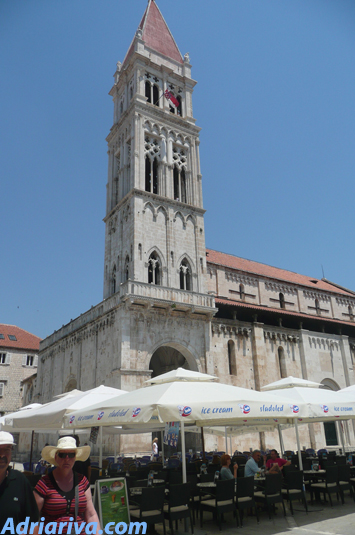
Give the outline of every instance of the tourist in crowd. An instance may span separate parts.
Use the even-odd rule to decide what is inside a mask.
[[[9,466],[11,461],[13,446],[15,445],[13,435],[7,432],[1,431],[0,434],[0,533],[5,527],[6,533],[12,533],[12,529],[16,530],[17,525],[21,522],[25,522],[29,517],[29,523],[38,521],[38,510],[31,486],[25,475]]]
[[[60,438],[56,446],[46,446],[42,451],[42,458],[55,465],[54,470],[49,474],[42,477],[38,482],[34,490],[34,494],[41,517],[45,517],[44,524],[51,522],[69,522],[71,517],[78,522],[96,522],[96,533],[101,532],[98,517],[93,505],[90,485],[86,477],[73,471],[75,461],[86,461],[90,454],[90,446],[77,447],[76,442],[74,437],[65,436]],[[62,532],[66,534],[66,526]]]
[[[253,476],[259,472],[261,472],[259,465],[261,458],[261,451],[257,449],[253,451],[252,456],[247,462],[245,466],[245,477]],[[277,464],[273,464],[268,471],[269,474],[272,474],[280,472],[280,470]],[[263,456],[264,462],[264,466],[266,462],[266,455]]]
[[[159,453],[158,446],[158,438],[154,438],[152,444],[152,452],[151,459],[152,461],[156,460],[155,457]]]
[[[273,464],[278,466],[281,471],[285,465],[286,466],[287,466],[291,464],[291,462],[280,458],[278,453],[276,449],[272,449],[270,452],[270,459],[267,460],[266,465],[266,469],[270,472],[272,468]]]
[[[236,463],[234,464],[233,469],[233,475],[230,469],[231,461],[231,456],[227,454],[223,454],[221,457],[221,469],[220,476],[222,480],[237,478],[237,474],[238,464]]]

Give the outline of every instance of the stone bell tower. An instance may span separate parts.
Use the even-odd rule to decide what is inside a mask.
[[[122,64],[118,62],[111,91],[114,105],[113,125],[107,138],[109,159],[107,188],[104,283],[104,300],[118,292],[120,297],[131,296],[131,301],[143,304],[159,300],[162,308],[164,301],[184,310],[210,315],[214,304],[213,298],[206,294],[206,261],[202,191],[199,157],[199,130],[193,117],[192,96],[196,83],[191,77],[191,67],[188,53],[183,58],[168,27],[154,0],[149,0],[146,10]]]

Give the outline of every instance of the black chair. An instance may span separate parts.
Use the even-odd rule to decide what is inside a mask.
[[[200,482],[202,483],[209,482],[213,482],[214,480],[214,473],[208,473],[206,474],[201,474],[200,477]]]
[[[347,460],[345,455],[340,455],[335,457],[335,461],[336,465],[345,465],[347,464]]]
[[[164,515],[169,521],[169,525],[172,535],[173,535],[173,523],[175,520],[177,530],[178,526],[178,520],[189,518],[192,535],[194,532],[191,511],[189,506],[190,500],[190,496],[191,486],[189,482],[177,485],[170,485],[168,499],[168,503],[164,505]]]
[[[237,478],[236,505],[236,508],[239,513],[240,521],[241,526],[243,527],[243,511],[246,509],[250,509],[254,507],[257,520],[258,524],[259,522],[258,510],[254,498],[254,476],[247,477]]]
[[[340,493],[341,494],[343,503],[344,503],[344,493],[345,489],[350,491],[350,495],[354,500],[354,495],[352,486],[351,477],[351,472],[350,465],[344,464],[346,465],[340,464],[342,465],[338,465],[338,482]]]
[[[134,509],[130,511],[131,517],[142,522],[146,522],[148,526],[158,523],[162,523],[163,527],[164,535],[166,535],[166,531],[164,517],[164,508],[165,488],[161,486],[159,487],[151,487],[143,488],[140,502],[139,509]]]
[[[220,471],[221,469],[221,465],[219,464],[209,464],[207,467],[207,472],[208,474],[212,474],[214,475],[216,471]]]
[[[245,465],[241,466],[238,466],[237,473],[237,478],[239,481],[239,478],[244,478],[245,476]]]
[[[331,506],[333,506],[331,498],[332,493],[337,493],[337,499],[339,499],[339,495],[340,491],[338,483],[338,466],[328,466],[326,469],[325,479],[323,482],[311,483],[310,488],[311,498],[311,502],[313,506],[313,493],[320,495],[321,491],[323,494],[325,499],[326,494],[328,494]],[[342,503],[344,503],[343,496],[342,498]]]
[[[289,465],[284,465],[282,469],[282,472],[285,478],[289,472],[295,472],[299,471],[297,467],[295,465],[291,464]]]
[[[236,462],[238,465],[239,466],[243,466],[246,464],[247,460],[245,456],[243,455],[233,455],[232,460],[231,458],[231,463],[233,466]]]
[[[207,500],[200,500],[200,526],[203,527],[203,510],[214,513],[212,514],[217,517],[219,528],[221,531],[222,515],[227,512],[232,512],[236,515],[235,494],[235,478],[228,480],[216,481],[215,497]],[[238,525],[238,517],[237,519],[237,527]]]
[[[182,474],[181,472],[170,471],[169,476],[169,485],[175,485],[182,484],[183,481]]]
[[[290,505],[291,513],[293,516],[293,510],[292,501],[301,499],[305,507],[307,514],[308,512],[307,502],[304,488],[303,471],[292,470],[285,473],[284,482],[283,486],[282,491],[283,496],[288,500]]]
[[[197,475],[198,474],[187,474],[187,481],[190,485],[190,505],[192,509],[193,518],[193,522],[195,525],[195,509],[198,515],[200,496],[200,490],[198,486],[197,485],[199,481]],[[208,496],[209,499],[212,496]]]
[[[269,518],[271,521],[271,505],[273,506],[277,503],[282,503],[283,508],[285,517],[286,515],[285,507],[282,494],[282,473],[277,473],[275,474],[267,474],[265,478],[265,486],[263,490],[254,493],[254,498],[256,502],[260,502],[267,506],[269,514]]]

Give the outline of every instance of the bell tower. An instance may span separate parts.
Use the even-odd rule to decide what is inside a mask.
[[[199,307],[214,307],[213,297],[206,295],[206,258],[204,228],[204,215],[199,157],[199,129],[193,116],[192,97],[196,82],[192,79],[189,55],[182,56],[166,23],[154,0],[148,0],[148,5],[123,62],[118,62],[111,94],[114,104],[113,125],[107,138],[109,155],[106,214],[104,285],[104,299],[119,292],[121,299],[128,295],[135,301],[149,299],[165,301],[193,303]]]

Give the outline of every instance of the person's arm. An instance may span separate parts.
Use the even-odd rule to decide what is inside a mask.
[[[35,500],[36,501],[39,513],[41,513],[41,511],[43,507],[44,503],[44,497],[40,496],[35,490],[33,492]]]
[[[237,478],[237,473],[238,465],[236,462],[233,467],[234,477],[235,478]]]
[[[86,524],[90,522],[96,522],[96,534],[98,534],[100,529],[100,524],[98,516],[94,507],[92,499],[91,488],[89,487],[85,492],[87,503],[84,516]]]

